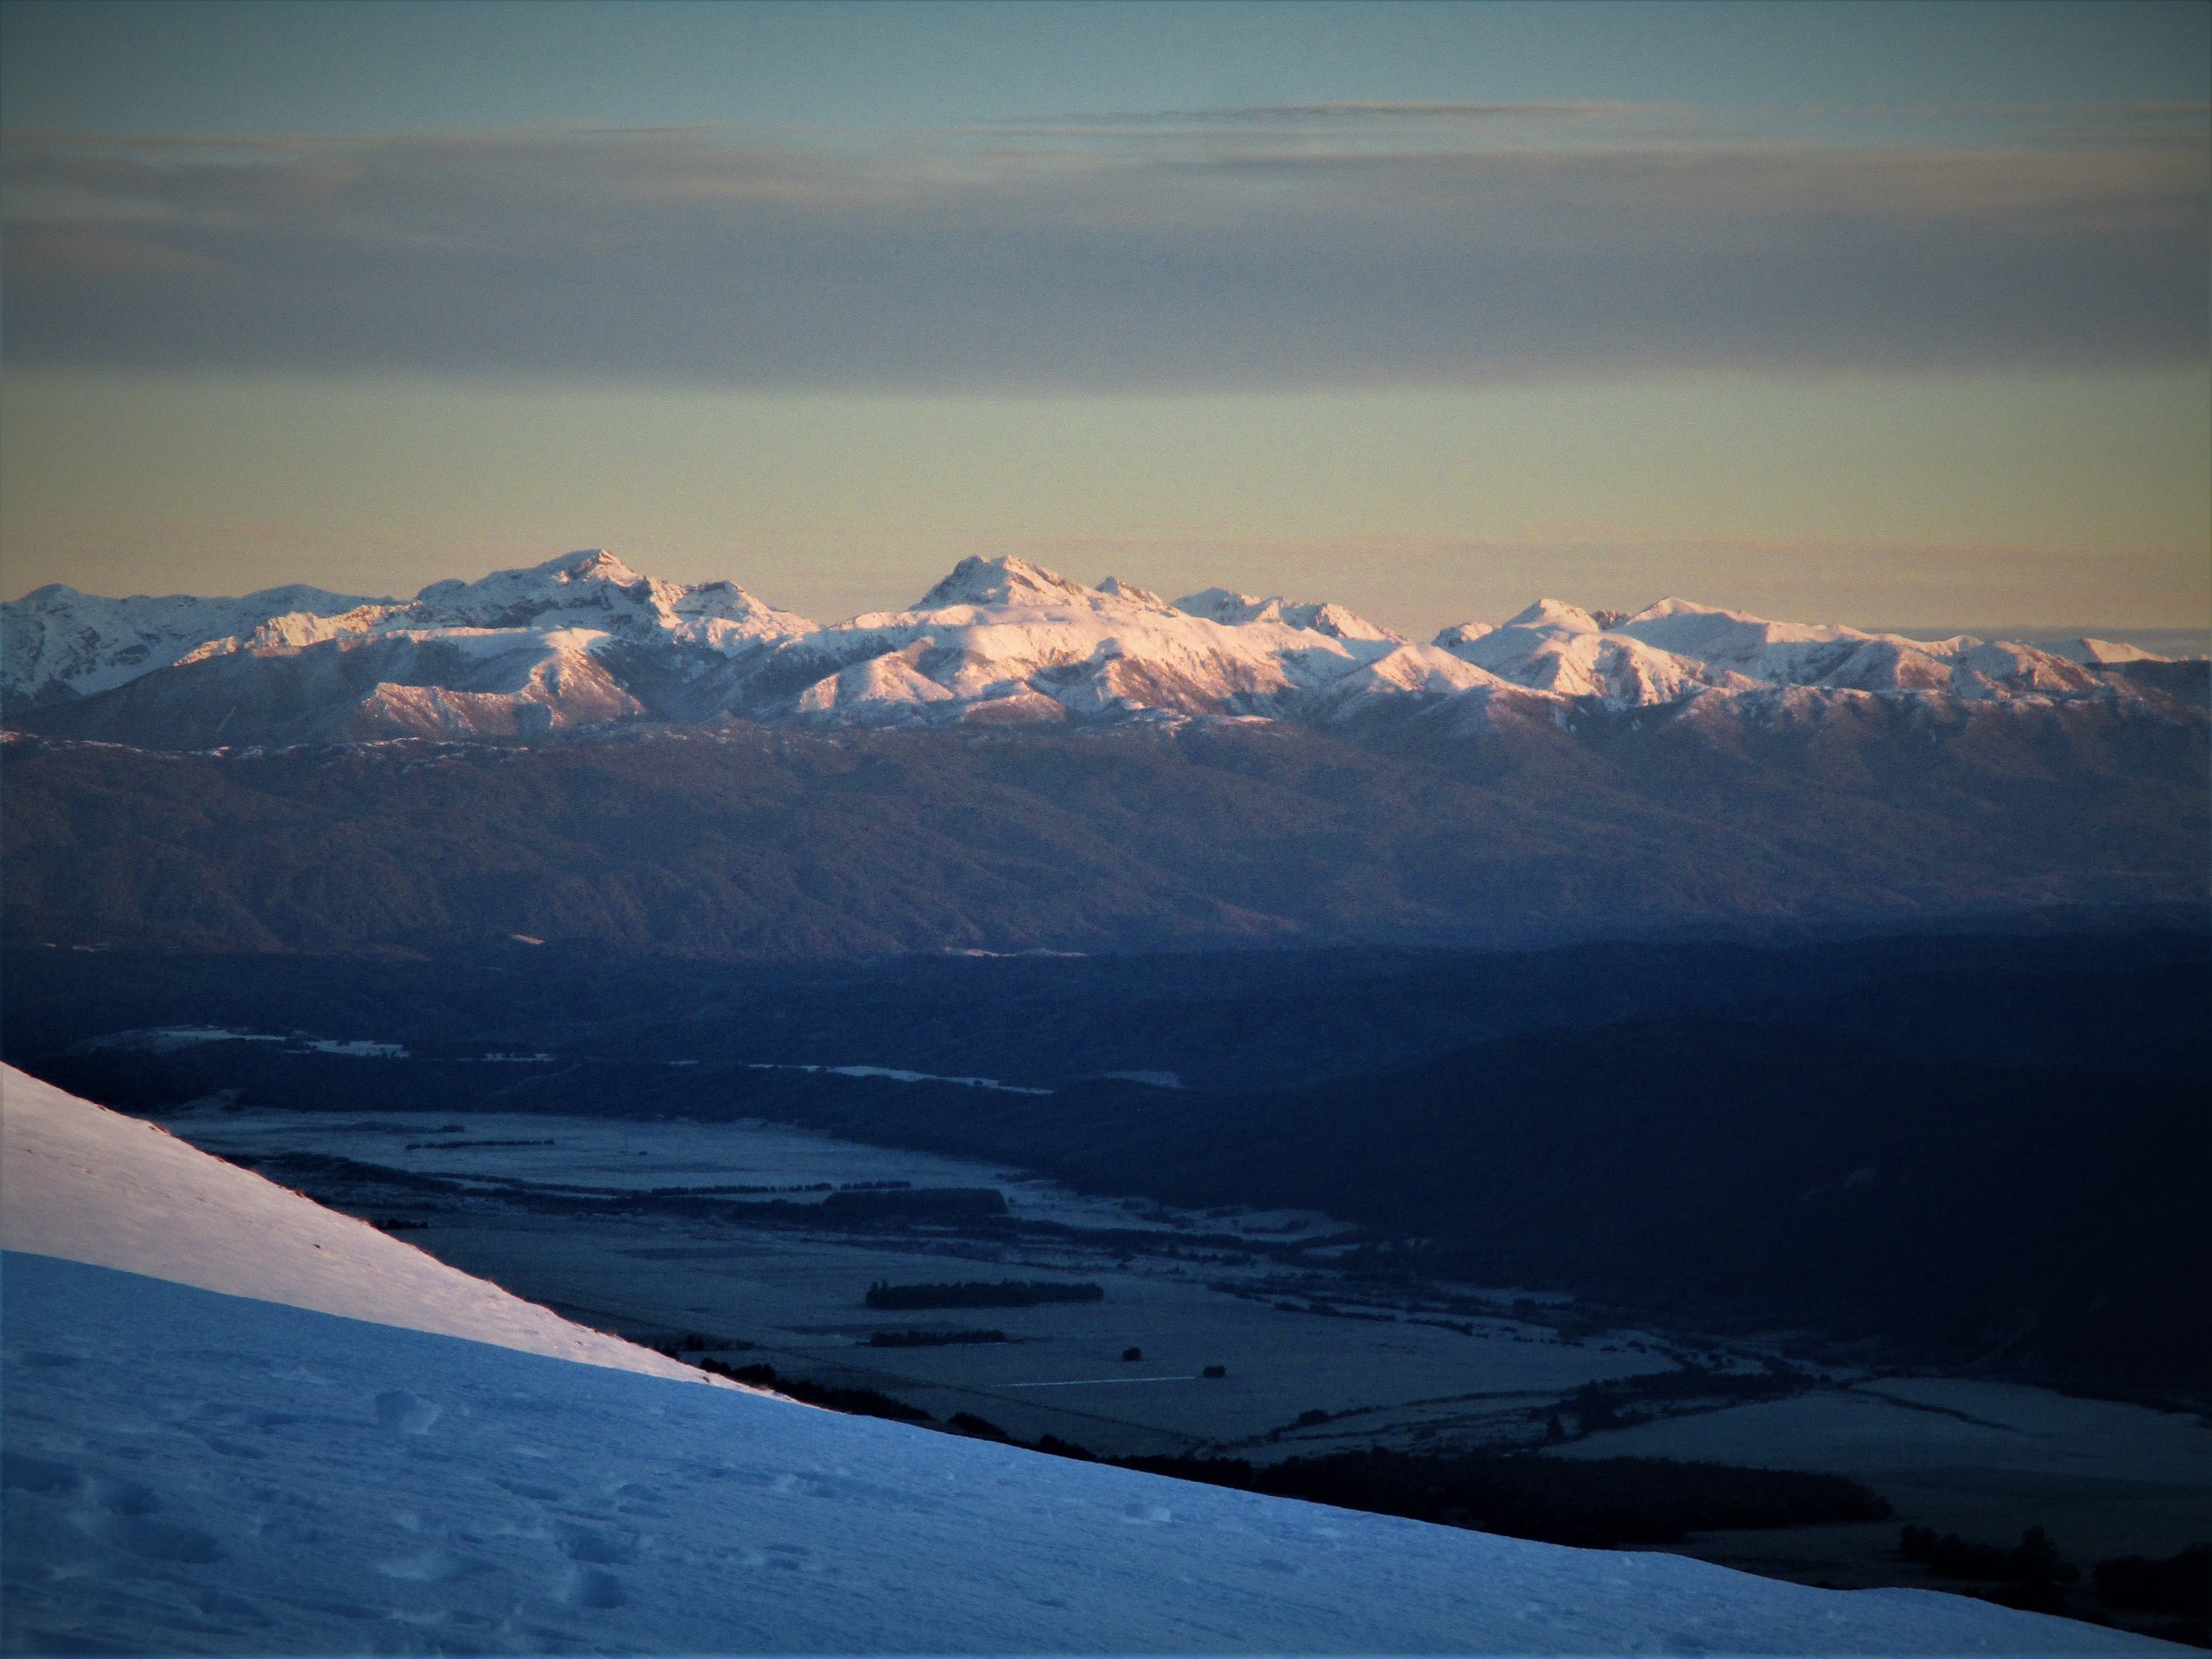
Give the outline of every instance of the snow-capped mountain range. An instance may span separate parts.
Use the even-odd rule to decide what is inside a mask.
[[[1630,616],[1542,600],[1502,625],[1461,624],[1420,643],[1333,605],[1208,589],[1173,602],[1112,577],[1089,587],[1018,558],[965,559],[910,608],[822,626],[766,604],[728,581],[686,587],[639,575],[611,553],[594,549],[467,582],[441,581],[404,602],[281,587],[235,599],[96,597],[52,585],[5,606],[0,617],[0,689],[12,722],[61,734],[183,747],[429,736],[516,736],[641,718],[695,724],[727,718],[823,726],[1157,721],[1229,715],[1339,724],[1385,710],[1451,718],[1699,704],[1798,706],[1870,696],[1969,703],[2165,699],[2141,677],[2149,654],[2088,639],[2060,649],[1964,636],[1929,641],[1835,626],[1780,623],[1669,597]]]

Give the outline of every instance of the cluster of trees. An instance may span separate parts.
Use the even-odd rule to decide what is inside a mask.
[[[881,1280],[871,1285],[864,1301],[868,1307],[883,1310],[1033,1306],[1044,1303],[1094,1302],[1103,1300],[1103,1286],[1094,1282],[1068,1282],[1003,1280],[895,1285]]]
[[[1758,1372],[1717,1372],[1691,1363],[1676,1369],[1584,1384],[1571,1398],[1571,1406],[1583,1433],[1630,1426],[1647,1420],[1651,1413],[1635,1409],[1638,1405],[1717,1399],[1742,1403],[1786,1397],[1814,1386],[1816,1378],[1777,1361]]]
[[[2080,1570],[2065,1561],[2042,1527],[2031,1527],[2015,1548],[1973,1542],[1923,1527],[1907,1526],[1901,1529],[1901,1554],[1924,1565],[1933,1576],[1985,1586],[1969,1592],[2008,1606],[2061,1615],[2070,1611],[2065,1587],[2080,1580]],[[2098,1562],[2091,1576],[2097,1598],[2108,1609],[2171,1616],[2176,1622],[2145,1632],[2199,1646],[2212,1645],[2212,1543],[2200,1543],[2161,1561],[2131,1556]]]
[[[872,1333],[868,1346],[879,1348],[920,1348],[1003,1342],[1007,1340],[1005,1333],[998,1329],[967,1329],[956,1331],[883,1330]]]
[[[1939,1535],[1933,1529],[1908,1525],[1901,1530],[1900,1551],[1909,1560],[1922,1563],[1938,1578],[2028,1586],[2054,1586],[2078,1579],[2079,1570],[2064,1562],[2041,1526],[2026,1529],[2018,1546],[2011,1548],[1969,1542],[1951,1534]]]
[[[2171,1614],[2204,1622],[2212,1620],[2212,1543],[2200,1543],[2162,1561],[2131,1556],[2101,1561],[2093,1570],[2093,1581],[2101,1598],[2112,1607]]]

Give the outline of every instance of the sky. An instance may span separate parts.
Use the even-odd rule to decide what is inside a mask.
[[[1506,616],[1540,595],[1631,609],[1670,593],[1780,616],[1885,626],[2201,629],[2212,624],[2212,370],[2208,367],[2212,8],[2202,4],[1249,5],[62,4],[9,0],[0,26],[0,590],[234,591],[294,580],[377,595],[602,544],[672,580],[733,579],[776,605],[826,618],[910,602],[960,556],[1015,552],[1083,578],[1332,598],[1409,631]]]

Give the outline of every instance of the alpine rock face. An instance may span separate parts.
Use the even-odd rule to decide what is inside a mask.
[[[5,607],[0,690],[11,725],[51,735],[184,749],[426,737],[516,738],[631,721],[842,727],[964,725],[1184,723],[1197,718],[1263,718],[1325,726],[1417,718],[1446,730],[1478,730],[1518,716],[1565,724],[1586,714],[1647,710],[1756,721],[1812,717],[1871,698],[1924,705],[2124,703],[2140,713],[2178,718],[2204,698],[2193,676],[2133,648],[2085,640],[2065,650],[1962,636],[1935,641],[1768,620],[1670,597],[1632,615],[1591,611],[1547,598],[1502,625],[1462,624],[1417,643],[1336,606],[1209,589],[1173,603],[1111,577],[1093,588],[1018,558],[965,559],[910,608],[822,626],[765,604],[728,581],[686,587],[642,576],[597,549],[468,582],[439,581],[404,603],[284,587],[236,599],[102,598],[50,586]]]

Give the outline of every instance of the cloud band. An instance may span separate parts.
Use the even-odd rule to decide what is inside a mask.
[[[1325,121],[1255,119],[1093,138],[981,134],[864,142],[836,135],[664,132],[478,138],[169,142],[17,135],[6,143],[5,355],[12,365],[418,373],[766,388],[1101,391],[1371,386],[1723,366],[1763,369],[2153,365],[2207,356],[2208,172],[2200,114],[2178,117],[2193,132],[2096,128],[2060,142],[1893,146],[1623,132],[1563,143],[1491,142],[1432,114],[1363,136],[1356,107]]]

